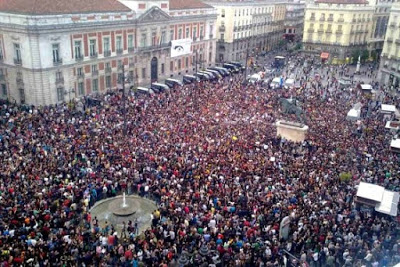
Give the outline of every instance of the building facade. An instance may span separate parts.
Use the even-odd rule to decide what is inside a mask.
[[[378,80],[383,84],[392,87],[398,88],[400,83],[400,2],[392,5],[388,25],[388,29],[386,33],[384,44],[383,51],[381,55],[379,75]]]
[[[318,55],[324,55],[324,58],[334,63],[340,63],[349,62],[354,52],[359,51],[366,50],[372,26],[372,19],[374,8],[363,0],[321,0],[314,3],[306,4],[305,21],[303,37],[303,48],[306,53]]]
[[[286,40],[293,41],[302,41],[303,35],[304,22],[305,2],[289,2],[286,6],[286,17],[284,23],[285,28],[284,31],[285,36]]]
[[[250,55],[265,51],[269,51],[278,46],[280,40],[282,40],[284,26],[283,22],[285,18],[286,8],[285,4],[281,2],[265,1],[208,1],[207,3],[217,9],[218,15],[216,24],[217,38],[217,56],[216,61],[221,63],[231,61],[243,61],[249,51]]]
[[[373,7],[374,5],[373,23],[370,37],[368,47],[371,52],[373,51],[379,56],[383,50],[383,46],[386,32],[388,25],[389,16],[391,7],[393,2],[386,0],[376,0],[372,2]]]
[[[5,0],[0,7],[0,97],[23,104],[47,105],[62,102],[73,98],[102,92],[120,87],[123,85],[122,76],[128,77],[125,82],[128,86],[141,85],[150,85],[151,81],[156,81],[193,71],[195,62],[200,62],[205,65],[213,65],[215,56],[215,30],[216,12],[212,7],[196,0],[187,0],[183,5],[181,0],[161,1],[139,1],[89,0],[85,1],[71,0],[67,1],[55,0],[54,6],[47,5],[47,1],[37,0],[34,9],[27,8],[25,0]],[[171,58],[171,41],[186,38],[193,40],[189,53]],[[197,52],[201,60],[196,61],[193,56]]]

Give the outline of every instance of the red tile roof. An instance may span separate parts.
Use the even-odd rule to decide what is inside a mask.
[[[128,12],[132,10],[116,0],[0,0],[0,12],[37,15],[56,14],[88,13],[122,12]]]
[[[317,0],[314,2],[319,3],[337,4],[368,4],[368,1],[364,0]]]
[[[170,10],[176,10],[195,9],[207,8],[211,8],[213,7],[207,4],[206,4],[199,0],[169,0]]]

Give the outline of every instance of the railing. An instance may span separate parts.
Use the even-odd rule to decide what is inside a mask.
[[[354,19],[353,17],[352,22],[355,23],[356,21],[355,17]]]
[[[111,56],[111,50],[108,50],[103,52],[104,57],[108,57]]]
[[[97,58],[98,57],[98,53],[96,52],[91,54],[90,53],[90,58]]]
[[[142,47],[138,47],[138,51],[149,51],[165,49],[171,46],[171,42],[167,43],[165,43],[160,45],[148,46]]]
[[[333,22],[334,18],[333,20],[333,17],[330,17],[326,20],[329,22]]]
[[[309,33],[314,33],[314,29],[312,28],[311,28],[306,31]]]
[[[322,17],[318,20],[322,22],[323,21],[325,21],[325,19],[326,18]]]
[[[75,58],[76,61],[83,61],[84,57],[82,54],[80,55],[76,55]]]
[[[392,37],[388,37],[387,39],[387,43],[388,42],[392,43],[393,42],[393,38]]]
[[[60,58],[57,59],[53,61],[53,65],[56,66],[61,65],[63,62],[64,61]]]
[[[2,54],[0,54],[0,62],[2,62],[4,58]]]
[[[112,72],[112,68],[110,67],[106,67],[105,69],[105,73],[111,73]]]
[[[225,30],[225,26],[220,26],[219,29],[220,32],[225,32],[226,28]]]
[[[393,28],[396,26],[396,23],[392,22],[391,24],[390,22],[390,27]]]
[[[14,58],[14,64],[17,65],[22,65],[22,59],[18,58]]]
[[[214,38],[212,33],[211,35],[210,33],[209,38],[209,39],[213,39]]]
[[[117,49],[116,48],[116,53],[119,55],[123,53],[123,49],[121,48]]]
[[[315,21],[317,19],[314,17],[310,17],[310,21]]]
[[[336,30],[336,34],[339,35],[343,34],[343,31],[341,30]]]
[[[56,82],[57,84],[61,84],[64,83],[64,77],[56,77]]]
[[[129,63],[128,67],[129,65],[129,69],[130,68],[134,67],[136,65],[133,63]]]
[[[125,67],[123,65],[119,65],[117,68],[119,70],[121,70]]]
[[[344,21],[344,19],[343,18],[339,18],[338,21],[339,23],[343,23]]]
[[[318,29],[318,31],[317,32],[321,34],[325,32],[324,31],[323,29]]]
[[[85,74],[83,73],[79,73],[81,74],[77,74],[78,79],[81,79],[85,77]]]
[[[396,44],[400,44],[400,39],[396,39],[395,42]]]
[[[92,74],[92,76],[98,76],[98,70],[95,70],[91,72]]]
[[[135,48],[133,47],[128,47],[128,52],[134,52]]]
[[[332,33],[332,29],[327,29],[326,32],[327,34],[331,34]]]
[[[23,84],[23,78],[21,77],[17,77],[16,80],[17,83],[19,84]]]

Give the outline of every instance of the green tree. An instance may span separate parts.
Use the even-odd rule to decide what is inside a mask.
[[[369,51],[366,49],[362,51],[361,54],[361,62],[366,62],[368,60],[369,56]]]

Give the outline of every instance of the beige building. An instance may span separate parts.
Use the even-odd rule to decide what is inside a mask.
[[[152,1],[142,0],[54,0],[50,6],[47,0],[36,0],[34,5],[27,5],[27,0],[2,0],[0,7],[0,98],[23,104],[48,105],[87,95],[94,94],[122,87],[123,68],[128,79],[124,82],[128,87],[138,85],[149,86],[151,81],[161,81],[166,78],[193,72],[197,63],[207,66],[214,64],[216,43],[215,34],[216,11],[213,7],[196,0],[156,0]],[[185,46],[185,52],[172,57],[172,42],[190,40],[189,45]],[[197,51],[198,60],[194,57]]]
[[[284,33],[285,31],[285,37],[287,40],[294,41],[302,41],[303,36],[304,22],[305,2],[301,1],[294,1],[296,2],[291,2],[287,3],[286,8],[286,17],[284,22],[285,28]]]
[[[383,50],[381,56],[379,76],[379,81],[383,84],[395,87],[399,87],[400,81],[400,3],[397,3],[392,6],[388,23],[388,29],[386,33]]]
[[[314,3],[307,4],[305,15],[305,23],[303,37],[304,51],[311,54],[322,55],[323,59],[326,59],[334,63],[349,61],[355,51],[359,51],[366,50],[372,26],[372,19],[374,8],[363,0],[321,0]]]
[[[217,37],[217,62],[240,61],[245,60],[247,51],[249,50],[250,55],[264,51],[268,51],[277,47],[280,40],[282,40],[286,7],[282,2],[266,1],[207,1],[206,3],[216,8],[218,13],[216,25]]]

